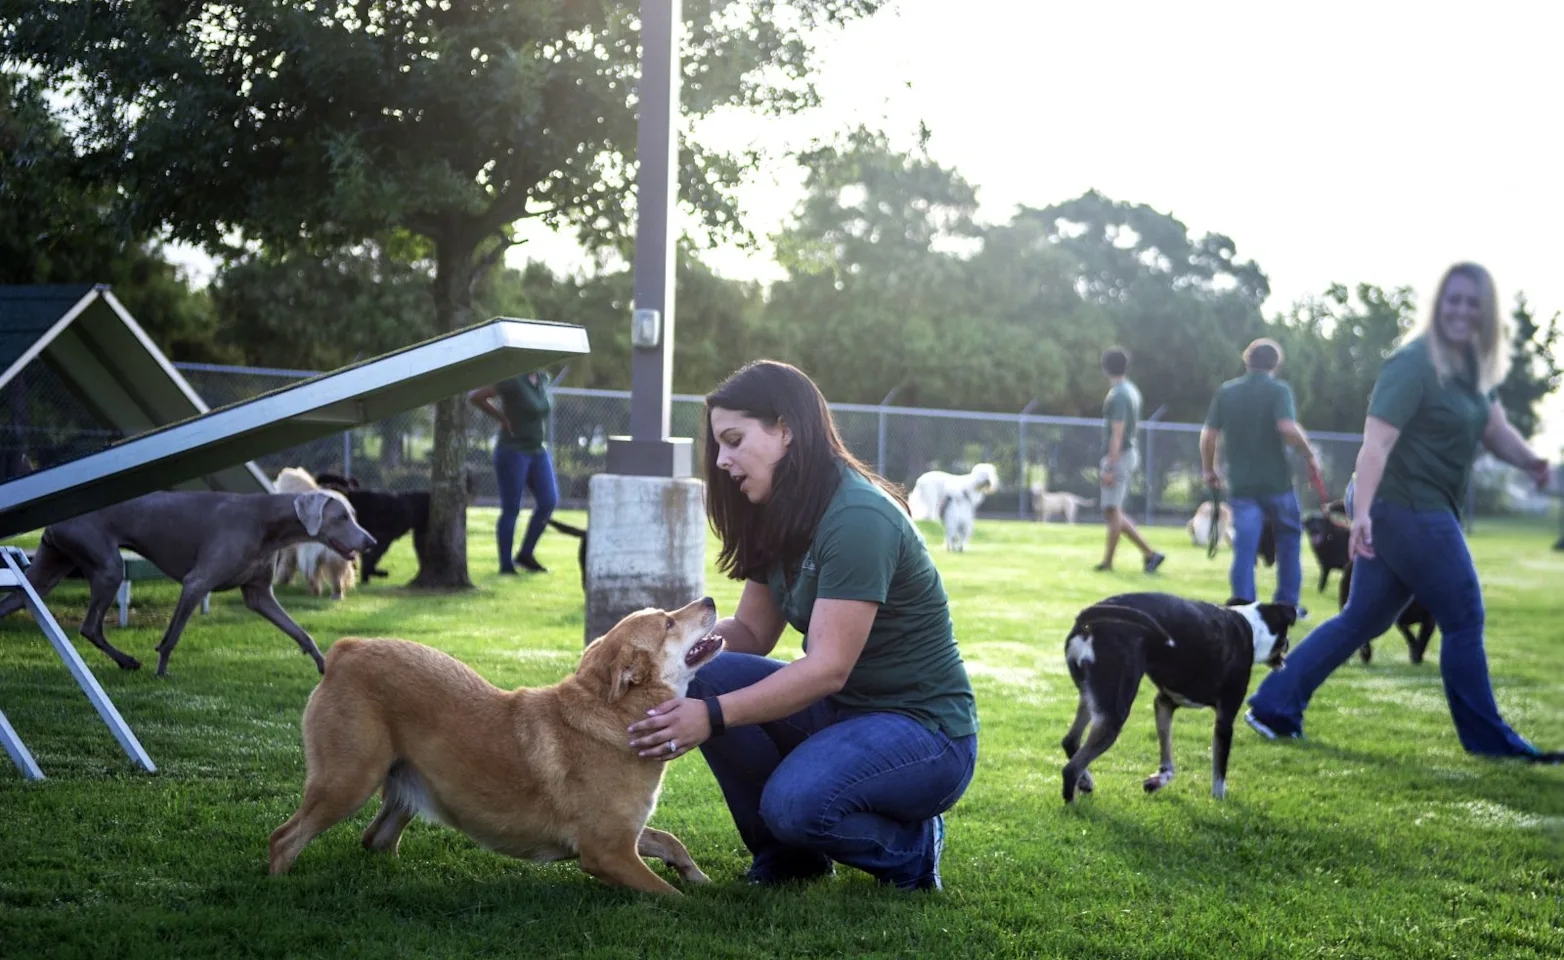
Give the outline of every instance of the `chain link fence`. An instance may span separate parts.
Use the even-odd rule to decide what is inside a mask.
[[[847,448],[886,477],[909,489],[924,471],[936,469],[963,474],[980,462],[995,465],[1001,488],[987,497],[980,511],[983,516],[1035,519],[1035,492],[1067,492],[1095,502],[1103,440],[1102,423],[1095,419],[834,403],[833,412]],[[91,453],[122,438],[116,431],[104,430],[46,364],[33,364],[0,393],[0,409],[6,417],[0,452],[5,479]],[[425,407],[257,459],[270,477],[287,465],[354,476],[367,489],[426,489],[433,438],[433,408]],[[555,387],[549,433],[562,506],[585,507],[590,476],[606,469],[608,437],[629,432],[629,392]],[[1198,440],[1200,425],[1149,420],[1140,423],[1135,437],[1142,464],[1132,482],[1126,510],[1149,523],[1184,523],[1204,495]],[[311,376],[314,372],[181,363],[175,365],[209,406],[216,407],[250,398]],[[1547,514],[1549,499],[1534,494],[1521,474],[1486,457],[1479,461],[1467,506],[1471,516]],[[468,408],[468,461],[479,503],[496,503],[498,495],[491,459],[496,425],[478,410]],[[1358,434],[1313,434],[1328,492],[1339,498],[1351,474],[1361,438]],[[672,401],[671,434],[700,438],[702,397],[677,394]],[[1318,504],[1298,464],[1294,484],[1306,510]]]

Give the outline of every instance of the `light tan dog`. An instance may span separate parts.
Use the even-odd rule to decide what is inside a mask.
[[[656,803],[665,767],[662,760],[640,758],[629,744],[628,726],[664,700],[684,695],[689,679],[722,649],[722,640],[707,635],[716,622],[715,603],[708,597],[672,613],[648,609],[630,615],[585,649],[577,671],[552,687],[500,691],[456,659],[429,647],[401,640],[343,638],[328,650],[325,674],[306,706],[302,724],[307,773],[301,806],[270,838],[270,872],[284,873],[310,839],[357,811],[377,787],[382,788],[382,806],[362,837],[366,849],[395,853],[403,828],[419,813],[465,832],[486,848],[520,858],[547,861],[579,857],[582,869],[603,880],[649,892],[675,894],[679,892],[646,866],[641,856],[658,857],[690,883],[708,882],[676,836],[646,826]]]
[[[1208,500],[1201,502],[1186,527],[1194,546],[1203,547],[1209,546],[1212,501]],[[1230,549],[1233,543],[1234,533],[1233,517],[1230,506],[1224,502],[1220,504],[1218,519],[1221,539]]]
[[[1088,507],[1095,504],[1095,499],[1084,498],[1068,492],[1048,492],[1038,484],[1032,487],[1034,520],[1046,521],[1053,516],[1061,516],[1067,522],[1072,524],[1076,522],[1078,510],[1082,507]]]
[[[275,560],[274,585],[283,585],[291,582],[296,571],[301,573],[312,594],[318,596],[323,592],[323,581],[331,583],[333,599],[339,600],[357,583],[357,574],[355,565],[324,545],[316,542],[307,542],[286,547],[278,551]],[[273,484],[278,493],[303,493],[320,489],[312,476],[301,467],[288,467],[281,470]]]

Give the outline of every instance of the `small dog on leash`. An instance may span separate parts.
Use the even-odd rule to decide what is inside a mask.
[[[1160,770],[1143,781],[1145,792],[1156,792],[1174,779],[1171,731],[1174,710],[1180,707],[1215,707],[1212,795],[1219,799],[1226,796],[1226,775],[1234,722],[1240,711],[1255,662],[1279,668],[1288,646],[1287,630],[1297,619],[1297,608],[1289,604],[1254,603],[1222,606],[1161,593],[1139,593],[1114,596],[1081,610],[1065,642],[1066,665],[1080,693],[1076,718],[1061,744],[1069,760],[1062,770],[1064,802],[1073,802],[1077,792],[1090,792],[1094,786],[1087,766],[1113,745],[1127,719],[1144,675],[1158,688],[1154,708],[1161,755]]]
[[[323,582],[332,584],[331,598],[340,601],[357,582],[356,565],[323,544],[315,541],[308,541],[279,549],[275,559],[274,585],[290,584],[296,571],[300,573],[313,596],[320,596],[323,591]],[[288,467],[281,470],[273,484],[278,493],[300,494],[321,489],[321,485],[302,467]]]

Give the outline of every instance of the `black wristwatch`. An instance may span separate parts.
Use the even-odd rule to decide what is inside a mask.
[[[711,737],[721,736],[725,731],[726,727],[718,696],[712,696],[703,699],[707,708]]]

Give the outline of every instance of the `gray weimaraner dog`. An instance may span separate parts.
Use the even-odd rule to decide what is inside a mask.
[[[358,525],[352,506],[339,492],[322,490],[298,494],[241,494],[199,491],[155,492],[47,527],[26,576],[43,597],[76,567],[90,583],[91,597],[80,633],[124,669],[139,669],[141,662],[110,645],[103,633],[104,619],[124,578],[122,547],[139,553],[169,577],[182,583],[182,592],[158,650],[158,676],[166,676],[169,658],[191,614],[209,592],[240,588],[247,606],[291,636],[323,673],[324,660],[315,642],[281,607],[272,592],[273,556],[280,548],[309,540],[320,541],[346,558],[375,545],[375,539]],[[25,602],[19,591],[0,602],[0,618],[14,612]]]

